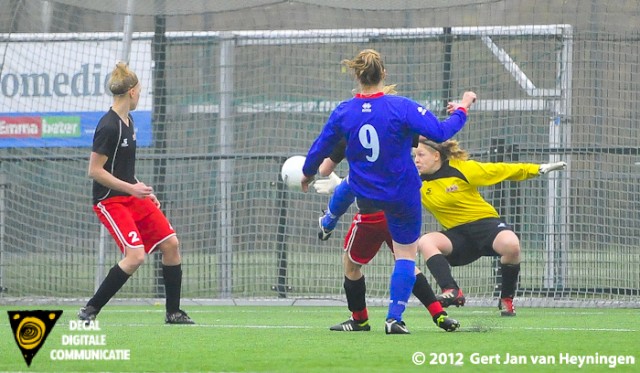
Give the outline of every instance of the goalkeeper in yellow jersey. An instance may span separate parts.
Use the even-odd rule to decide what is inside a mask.
[[[451,305],[462,306],[465,302],[464,295],[452,276],[450,266],[461,266],[469,264],[484,256],[501,256],[502,286],[499,305],[502,316],[516,316],[513,302],[520,270],[520,241],[510,226],[503,221],[494,207],[484,200],[477,187],[494,185],[503,181],[521,181],[566,168],[566,162],[539,165],[528,163],[485,163],[469,160],[467,152],[459,147],[458,142],[453,139],[440,144],[421,138],[415,153],[415,163],[422,179],[421,202],[445,230],[425,234],[419,239],[418,248],[427,262],[427,266],[443,291],[437,298],[445,308]]]

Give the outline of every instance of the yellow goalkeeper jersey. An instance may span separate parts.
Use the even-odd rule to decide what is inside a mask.
[[[436,173],[429,175],[422,175],[421,198],[422,204],[434,217],[445,230],[467,223],[486,218],[499,217],[498,213],[494,207],[484,200],[477,187],[494,185],[505,180],[514,181],[521,181],[538,176],[540,166],[536,164],[520,163],[483,163],[471,160],[457,160],[453,159],[444,162],[442,166]]]

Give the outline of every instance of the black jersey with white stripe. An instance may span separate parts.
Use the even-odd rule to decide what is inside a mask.
[[[128,117],[129,122],[128,126],[112,108],[100,120],[94,134],[93,141],[92,151],[102,155],[106,155],[108,159],[103,168],[117,178],[132,184],[136,184],[135,172],[136,142],[135,129],[133,119],[130,114]],[[93,185],[93,205],[109,197],[118,196],[128,196],[129,194],[106,187],[94,180]]]

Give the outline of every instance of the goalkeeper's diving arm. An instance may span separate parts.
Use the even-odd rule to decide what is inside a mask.
[[[567,168],[567,163],[563,161],[559,162],[545,164],[541,164],[539,170],[539,174],[541,175],[545,175],[550,172],[559,170],[563,170]]]

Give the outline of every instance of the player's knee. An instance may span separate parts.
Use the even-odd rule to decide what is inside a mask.
[[[362,271],[361,273],[360,269],[355,269],[357,270],[353,270],[345,271],[345,277],[349,279],[350,280],[355,281],[359,280],[362,276]]]
[[[499,254],[503,256],[515,257],[519,257],[521,249],[520,248],[520,242],[517,236],[513,231],[504,231],[500,232],[494,241],[493,246],[494,250]]]
[[[507,263],[516,264],[520,262],[521,249],[520,246],[519,241],[515,240],[516,241],[509,241],[502,244],[500,248],[495,251],[502,255],[504,259],[503,262]]]
[[[125,258],[120,262],[122,267],[125,272],[131,274],[137,270],[145,261],[145,255],[144,250],[140,248],[141,249],[137,249],[129,250],[125,256]]]
[[[428,234],[426,234],[421,236],[418,240],[418,250],[422,252],[426,250],[430,250],[431,248],[435,247],[433,240],[430,239]]]
[[[427,234],[420,237],[418,241],[418,250],[426,260],[433,256],[441,253],[441,251],[438,247],[434,239],[435,238],[429,235],[431,234]]]
[[[426,239],[426,235],[422,235],[418,240],[418,250],[422,250],[423,246],[425,246],[427,243]]]
[[[519,239],[515,239],[513,240],[509,240],[506,244],[506,252],[510,255],[515,256],[519,256],[521,251]]]
[[[176,236],[172,236],[160,244],[160,249],[170,251],[178,251],[179,249],[179,241],[177,237]]]
[[[159,249],[163,255],[163,264],[172,265],[176,265],[181,263],[181,257],[179,249],[179,242],[177,237],[173,236],[168,239],[160,244]]]
[[[344,264],[344,271],[345,277],[346,277],[351,280],[355,281],[362,277],[361,266],[350,261],[345,261]]]
[[[133,259],[130,263],[133,267],[137,268],[141,266],[144,263],[145,259],[144,257],[145,256],[137,258],[139,257],[133,258]]]

